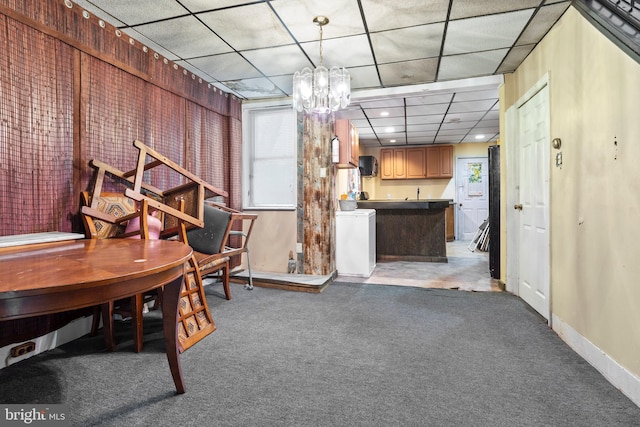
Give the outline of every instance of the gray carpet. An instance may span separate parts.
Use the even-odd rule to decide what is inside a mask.
[[[118,323],[118,350],[112,354],[103,352],[102,337],[85,337],[60,348],[0,370],[0,403],[66,403],[74,426],[144,426],[431,426],[640,426],[640,410],[559,339],[521,300],[505,293],[480,293],[375,285],[333,283],[321,295],[259,288],[249,292],[233,284],[231,302],[223,299],[219,285],[207,287],[207,296],[218,330],[181,356],[188,393],[176,396],[163,349],[161,325],[156,312],[145,319],[145,350],[139,354],[132,353],[131,331],[126,323]]]

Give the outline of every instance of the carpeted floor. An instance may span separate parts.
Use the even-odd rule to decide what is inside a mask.
[[[132,352],[131,331],[126,323],[118,323],[118,351],[109,354],[103,351],[102,337],[86,337],[0,371],[0,403],[66,403],[75,426],[356,426],[622,426],[639,425],[640,410],[567,346],[520,300],[507,293],[479,293],[366,284],[333,283],[321,295],[261,288],[246,292],[240,285],[232,285],[232,301],[223,300],[219,284],[207,288],[208,299],[218,330],[180,356],[188,393],[176,396],[163,349],[161,326],[157,311],[145,318],[145,349],[138,354]]]

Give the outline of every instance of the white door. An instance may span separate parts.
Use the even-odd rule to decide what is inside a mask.
[[[487,157],[473,157],[471,158],[458,158],[456,162],[456,167],[457,209],[455,222],[456,226],[456,240],[472,240],[479,227],[488,217],[488,162]]]
[[[518,140],[520,145],[519,156],[519,202],[513,206],[516,215],[520,214],[519,275],[518,285],[520,297],[548,320],[550,315],[549,286],[549,249],[550,245],[549,230],[549,177],[550,141],[548,84],[523,103],[518,110],[518,121],[519,125]]]

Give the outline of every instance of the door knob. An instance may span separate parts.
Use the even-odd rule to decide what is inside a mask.
[[[523,205],[521,204],[515,204],[514,207],[514,209],[518,210],[522,210],[523,209]]]

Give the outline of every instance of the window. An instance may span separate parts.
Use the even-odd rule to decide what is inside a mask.
[[[243,208],[248,209],[294,209],[296,205],[297,182],[296,165],[296,117],[295,112],[290,106],[275,108],[257,108],[245,110],[243,121],[245,139],[244,143],[243,168]]]

